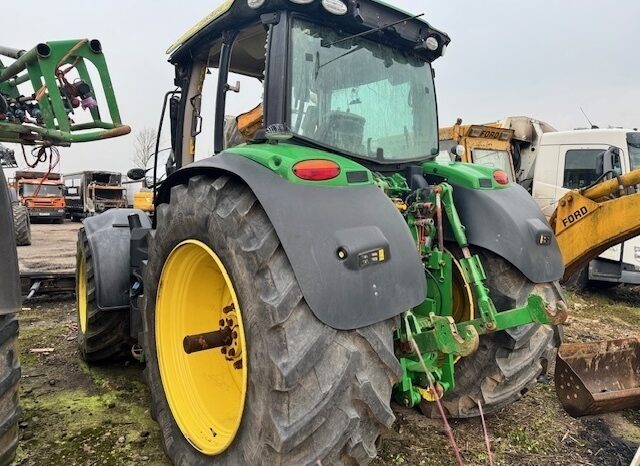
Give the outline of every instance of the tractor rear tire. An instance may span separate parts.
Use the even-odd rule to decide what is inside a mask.
[[[149,259],[144,271],[144,292],[146,304],[143,317],[146,366],[145,373],[152,397],[152,415],[160,425],[165,453],[175,465],[218,465],[316,465],[318,460],[327,465],[349,465],[368,464],[376,455],[376,443],[382,426],[390,426],[395,418],[390,406],[391,389],[402,373],[393,349],[392,333],[396,323],[393,319],[352,331],[335,330],[317,319],[305,301],[286,254],[266,213],[251,190],[238,179],[227,176],[216,178],[197,176],[171,189],[170,202],[157,208],[157,228],[149,243]],[[179,358],[182,345],[175,350],[162,343],[165,325],[160,321],[171,280],[161,281],[175,251],[184,245],[194,243],[212,252],[220,262],[241,309],[246,356],[246,392],[238,427],[219,451],[206,452],[185,436],[191,426],[180,428],[176,413],[184,415],[184,410],[173,413],[168,398],[174,399],[177,378],[162,377],[166,352],[176,351]],[[224,408],[225,398],[211,395],[204,402],[213,415]],[[204,368],[211,368],[222,349],[210,349],[206,351]],[[211,286],[205,296],[219,303],[225,295]],[[208,378],[199,386],[215,386],[224,371]],[[219,430],[213,419],[205,418],[214,438]],[[186,397],[190,398],[196,387],[189,379]],[[175,293],[187,293],[189,279]],[[203,306],[184,306],[189,311]]]
[[[0,316],[0,352],[3,356],[0,360],[0,466],[12,464],[18,444],[18,422],[21,412],[18,400],[18,388],[21,372],[18,356],[17,343],[19,326],[15,314]]]
[[[31,224],[28,209],[26,206],[15,203],[12,206],[16,243],[17,246],[26,246],[31,245]]]
[[[456,387],[442,398],[442,404],[449,417],[460,418],[474,417],[479,415],[478,401],[482,403],[483,413],[493,413],[521,398],[541,375],[545,376],[549,363],[554,360],[556,349],[561,344],[562,334],[561,327],[535,324],[529,324],[518,327],[481,336],[478,350],[470,356],[460,359],[455,365]],[[525,305],[530,294],[535,293],[539,295],[554,308],[559,301],[564,301],[561,289],[557,283],[548,283],[536,284],[527,279],[520,271],[502,257],[483,249],[477,249],[473,251],[479,255],[487,276],[486,285],[490,291],[490,295],[498,311],[502,311]],[[420,406],[423,413],[432,417],[440,417],[434,403],[423,401]]]
[[[76,265],[76,306],[78,327],[77,342],[80,355],[85,362],[93,364],[104,363],[125,358],[127,354],[127,348],[131,348],[131,340],[129,336],[129,310],[101,310],[96,304],[96,289],[92,254],[85,230],[81,228],[78,233]]]

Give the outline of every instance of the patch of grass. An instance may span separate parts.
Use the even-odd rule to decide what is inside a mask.
[[[545,450],[540,443],[540,442],[534,434],[528,431],[528,429],[521,427],[519,427],[512,430],[507,433],[507,439],[513,446],[518,448],[518,450],[525,450],[532,453],[543,453]]]
[[[588,293],[577,295],[569,292],[570,302],[578,304],[578,308],[573,311],[577,314],[594,319],[609,317],[617,318],[630,325],[640,328],[640,307],[633,305],[634,303],[618,299],[608,294],[596,294]]]

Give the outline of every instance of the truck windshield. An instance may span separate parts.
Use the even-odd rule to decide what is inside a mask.
[[[38,184],[21,184],[20,187],[20,195],[24,197],[35,196],[37,191],[37,197],[63,197],[63,191],[62,186],[58,185],[47,185],[45,184],[41,185],[39,190],[37,190]]]
[[[406,52],[364,38],[350,38],[330,46],[332,42],[344,39],[348,36],[327,27],[295,19],[292,28],[291,104],[288,119],[293,133],[344,153],[358,157],[390,162],[431,158],[438,154],[438,136],[435,94],[430,64]]]
[[[627,140],[629,148],[629,154],[630,160],[631,170],[640,169],[640,132],[634,133],[627,133]]]
[[[510,156],[508,152],[503,150],[485,149],[472,149],[473,162],[477,164],[487,166],[496,169],[500,169],[508,174],[510,181],[514,181],[512,175],[512,171],[510,161]]]

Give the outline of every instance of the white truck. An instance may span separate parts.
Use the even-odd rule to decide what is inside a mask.
[[[513,129],[512,154],[518,182],[529,190],[546,216],[550,217],[556,208],[557,201],[569,190],[583,188],[595,182],[602,172],[603,154],[611,147],[616,155],[613,170],[620,175],[640,167],[640,133],[635,129],[612,128],[608,129],[595,128],[566,131],[557,131],[546,123],[527,117],[509,117],[500,122],[503,128]],[[640,236],[610,248],[590,263],[576,278],[581,284],[590,283],[600,287],[614,286],[619,283],[640,284]]]

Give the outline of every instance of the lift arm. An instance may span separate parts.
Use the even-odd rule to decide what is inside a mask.
[[[41,43],[29,51],[0,46],[0,55],[15,60],[5,67],[0,60],[0,141],[24,144],[50,144],[66,146],[76,142],[84,142],[120,136],[130,133],[130,128],[122,124],[112,85],[100,42],[96,40],[81,39]],[[108,119],[98,106],[98,97],[89,72],[88,64],[95,68],[109,115]],[[80,110],[87,110],[88,118],[83,122],[75,122]],[[30,83],[31,90],[19,89],[20,84]]]
[[[565,266],[565,273],[563,279],[567,279],[611,246],[621,243],[640,234],[640,175],[640,168],[621,176],[603,182],[581,191],[571,191],[561,198],[555,211],[549,221],[555,233],[562,253]]]

